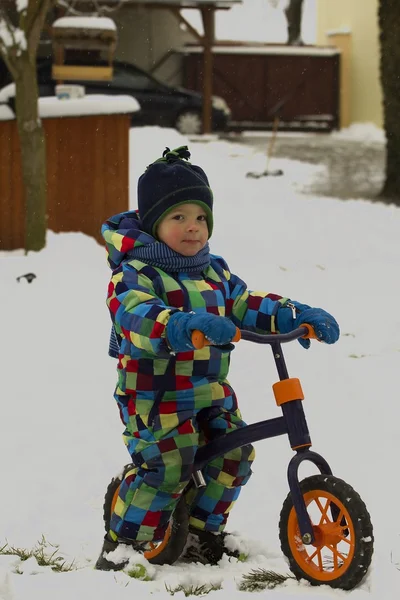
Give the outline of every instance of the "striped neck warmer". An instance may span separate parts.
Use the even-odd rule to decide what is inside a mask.
[[[154,240],[154,242],[143,246],[136,247],[128,252],[129,258],[141,261],[152,266],[160,268],[165,271],[170,273],[177,272],[200,272],[206,269],[210,263],[209,245],[208,243],[194,256],[184,256],[173,250],[165,243]]]

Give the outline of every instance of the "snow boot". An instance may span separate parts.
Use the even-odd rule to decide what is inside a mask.
[[[185,552],[181,560],[188,562],[199,562],[203,564],[207,564],[216,565],[222,558],[225,553],[228,557],[240,558],[240,553],[236,550],[231,550],[225,546],[225,538],[230,534],[223,532],[213,532],[202,530],[189,526],[189,532],[188,541]]]
[[[124,569],[129,563],[129,558],[123,558],[118,562],[114,562],[106,558],[106,554],[113,552],[118,548],[127,549],[132,549],[137,552],[142,553],[146,550],[147,542],[142,542],[134,540],[120,539],[113,541],[107,533],[104,538],[103,546],[99,557],[95,565],[95,570],[110,571],[118,571]]]

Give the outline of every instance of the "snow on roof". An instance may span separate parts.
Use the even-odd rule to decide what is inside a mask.
[[[92,29],[96,29],[109,30],[116,31],[116,26],[115,22],[111,19],[107,17],[85,16],[72,16],[68,17],[62,17],[58,19],[53,22],[52,27],[57,28],[69,28]]]
[[[276,55],[292,55],[317,56],[331,56],[340,54],[340,50],[335,47],[300,46],[276,45],[263,46],[257,45],[215,45],[212,50],[214,54],[253,54]],[[179,52],[184,53],[203,53],[203,47],[195,45],[193,46],[184,46],[179,48]]]
[[[127,4],[140,4],[147,5],[145,4],[153,5],[158,4],[175,5],[180,6],[183,8],[195,8],[202,5],[214,5],[219,8],[229,8],[236,4],[241,4],[243,0],[127,0]],[[110,5],[111,4],[120,0],[109,0]]]
[[[21,51],[27,49],[27,43],[24,31],[18,27],[14,27],[13,25],[8,23],[0,16],[0,41],[2,45],[7,51],[7,48],[15,47],[17,50],[17,56],[19,56]]]
[[[140,110],[140,105],[136,99],[130,96],[113,96],[92,94],[82,98],[72,99],[59,99],[56,97],[45,97],[39,99],[39,114],[40,118],[72,117],[91,115],[130,114]],[[14,114],[8,106],[0,104],[0,120],[11,120],[15,118]]]
[[[0,91],[0,103],[5,102],[7,102],[10,97],[14,97],[16,92],[16,87],[15,83],[11,83],[3,87]]]
[[[344,26],[336,29],[332,29],[325,32],[326,35],[328,36],[343,35],[341,34],[348,35],[352,33],[352,32],[351,28],[346,26]]]
[[[204,4],[214,4],[219,7],[229,7],[233,5],[242,3],[242,0],[171,0],[156,0],[156,3],[168,3],[179,4],[183,5],[187,7],[198,6]],[[143,2],[146,3],[146,0]],[[153,0],[149,0],[152,1],[154,4]]]
[[[0,103],[0,121],[10,120],[14,120],[14,115],[12,111],[8,105]]]
[[[72,99],[59,99],[56,97],[45,97],[39,99],[39,115],[44,118],[56,117],[110,114],[119,114],[136,112],[140,110],[140,106],[137,100],[130,96],[114,96],[91,94],[82,98]]]
[[[28,0],[16,0],[16,4],[17,10],[18,12],[22,12],[27,9],[28,5]]]

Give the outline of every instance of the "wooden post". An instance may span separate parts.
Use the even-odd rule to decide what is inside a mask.
[[[203,134],[210,133],[212,129],[212,90],[213,84],[212,80],[213,76],[213,47],[215,36],[215,10],[214,6],[201,8],[204,31],[203,46]]]

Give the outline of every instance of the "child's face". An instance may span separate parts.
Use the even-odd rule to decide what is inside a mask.
[[[194,256],[204,247],[208,239],[208,228],[205,211],[198,204],[188,203],[179,206],[169,212],[161,221],[157,229],[157,235],[158,239],[166,244],[173,250],[185,256]]]

